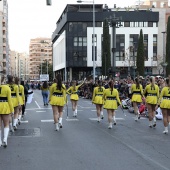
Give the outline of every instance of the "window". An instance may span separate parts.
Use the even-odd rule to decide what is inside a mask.
[[[153,61],[157,61],[157,35],[155,33],[153,36]]]
[[[123,34],[117,34],[116,37],[116,52],[115,53],[116,57],[116,61],[125,61],[125,51],[124,53],[125,49],[124,50],[125,42],[125,35]]]
[[[153,8],[156,8],[157,6],[157,2],[153,2],[152,5]]]
[[[148,27],[153,27],[153,22],[148,22]]]
[[[87,46],[87,37],[74,37],[74,41],[73,39],[74,43],[73,41],[74,46]]]
[[[97,35],[95,34],[94,38],[93,35],[92,36],[92,62],[93,60],[93,56],[94,52],[93,54],[93,48],[95,47],[94,51],[95,49],[95,61],[97,61]],[[94,39],[94,46],[93,45],[93,37]]]
[[[130,27],[130,22],[124,22],[124,27]]]
[[[144,55],[145,61],[148,61],[148,34],[144,34]]]
[[[166,7],[166,4],[163,2],[161,2],[160,7],[162,8]]]
[[[144,27],[148,27],[148,22],[144,22]]]
[[[144,23],[143,22],[139,22],[139,27],[143,27],[144,25]]]

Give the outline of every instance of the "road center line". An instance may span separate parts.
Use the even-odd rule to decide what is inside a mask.
[[[47,122],[54,122],[54,120],[52,119],[48,120],[41,120],[41,122],[44,122],[42,123]]]
[[[45,111],[35,111],[38,112],[47,112]]]

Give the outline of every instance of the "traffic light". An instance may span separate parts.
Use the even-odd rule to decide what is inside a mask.
[[[52,5],[52,0],[46,0],[46,4],[48,5]]]

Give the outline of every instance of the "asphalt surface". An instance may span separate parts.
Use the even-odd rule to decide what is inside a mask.
[[[63,128],[58,132],[54,130],[53,118],[51,106],[43,107],[41,92],[35,89],[32,103],[27,105],[26,115],[23,120],[22,124],[18,126],[18,130],[8,137],[8,148],[0,148],[0,170],[145,170],[170,170],[170,134],[166,135],[161,132],[164,130],[163,124],[161,120],[157,121],[157,125],[156,128],[149,128],[147,119],[143,118],[136,122],[134,120],[134,115],[125,110],[126,117],[120,109],[116,113],[117,121],[117,125],[110,130],[108,127],[106,110],[104,110],[104,114],[105,118],[99,123],[95,120],[96,116],[95,106],[91,104],[90,100],[80,98],[78,105],[78,115],[77,119],[72,117],[71,104],[69,101],[68,112],[68,119],[67,116],[67,109],[65,106],[63,118]]]

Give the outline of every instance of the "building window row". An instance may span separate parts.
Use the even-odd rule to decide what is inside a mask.
[[[121,26],[128,27],[158,27],[158,22],[132,22],[127,21],[120,23],[123,25]]]
[[[73,42],[74,46],[87,46],[87,37],[74,37],[74,44]]]

